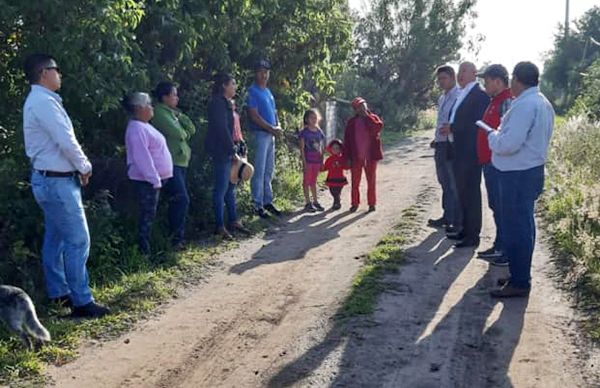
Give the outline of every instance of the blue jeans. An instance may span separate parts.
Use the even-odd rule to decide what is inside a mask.
[[[275,153],[275,140],[274,136],[264,131],[257,130],[253,131],[255,143],[254,166],[254,174],[251,181],[251,193],[254,204],[257,208],[261,208],[266,205],[271,204],[273,200],[272,181],[274,173]]]
[[[186,184],[187,168],[179,166],[173,166],[173,177],[169,179],[164,188],[168,197],[169,205],[169,209],[168,214],[171,237],[173,245],[176,245],[184,241],[185,220],[190,202]]]
[[[142,254],[151,254],[150,236],[153,223],[156,217],[160,190],[155,189],[150,183],[143,181],[137,181],[133,180],[138,198],[139,213],[138,228],[138,241],[139,249]]]
[[[534,212],[535,202],[543,190],[544,182],[544,165],[527,170],[519,171],[499,172],[501,214],[503,249],[509,260],[511,284],[520,288],[530,288],[532,254],[534,250],[536,236]]]
[[[220,228],[224,227],[224,208],[227,207],[228,219],[229,223],[237,222],[236,201],[236,185],[230,183],[231,160],[213,160],[215,177],[213,191],[213,205],[215,213],[216,227]]]
[[[89,255],[90,239],[87,222],[82,202],[80,183],[77,177],[46,177],[34,170],[31,177],[32,190],[36,201],[43,211],[45,231],[42,253],[43,266],[48,296],[54,298],[69,296],[75,306],[83,306],[93,301],[86,264]]]
[[[434,156],[437,178],[442,190],[442,197],[443,217],[447,223],[451,224],[460,231],[462,227],[462,213],[460,204],[458,200],[458,194],[452,164],[452,160],[449,159],[448,150],[448,142],[436,142]]]
[[[501,221],[500,200],[499,171],[491,163],[483,164],[483,171],[488,198],[488,206],[492,211],[496,228],[496,235],[493,246],[497,250],[502,251],[502,233],[501,235],[502,225]]]

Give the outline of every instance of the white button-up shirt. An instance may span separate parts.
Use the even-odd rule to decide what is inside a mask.
[[[83,174],[90,173],[92,166],[76,138],[72,123],[62,104],[62,100],[59,95],[40,85],[32,85],[31,90],[25,102],[23,110],[23,126],[26,155],[30,158],[33,169],[61,172],[67,172],[78,171]]]

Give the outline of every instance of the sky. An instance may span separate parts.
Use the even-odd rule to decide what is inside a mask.
[[[477,17],[474,30],[468,31],[470,37],[479,34],[485,36],[485,40],[481,43],[479,52],[477,56],[464,50],[461,53],[462,57],[473,62],[480,67],[485,64],[494,63],[501,63],[511,71],[515,64],[524,60],[532,61],[542,68],[545,54],[553,48],[554,36],[560,23],[564,23],[565,15],[565,0],[478,0],[476,7]],[[570,0],[570,20],[577,19],[595,5],[600,5],[600,0]],[[349,0],[350,7],[360,11],[369,5],[370,0]],[[594,38],[600,41],[600,37]]]

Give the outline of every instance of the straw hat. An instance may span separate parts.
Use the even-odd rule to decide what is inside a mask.
[[[238,158],[231,162],[232,164],[230,176],[230,182],[233,184],[237,184],[241,181],[244,182],[249,181],[252,177],[254,172],[254,168],[246,159],[242,158]]]

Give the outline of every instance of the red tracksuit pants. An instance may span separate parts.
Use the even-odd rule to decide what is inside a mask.
[[[363,164],[353,160],[351,171],[351,180],[352,184],[351,193],[351,206],[358,206],[360,203],[360,186],[363,168],[365,171],[366,178],[367,182],[367,200],[369,206],[376,205],[376,173],[378,161],[367,161]]]

